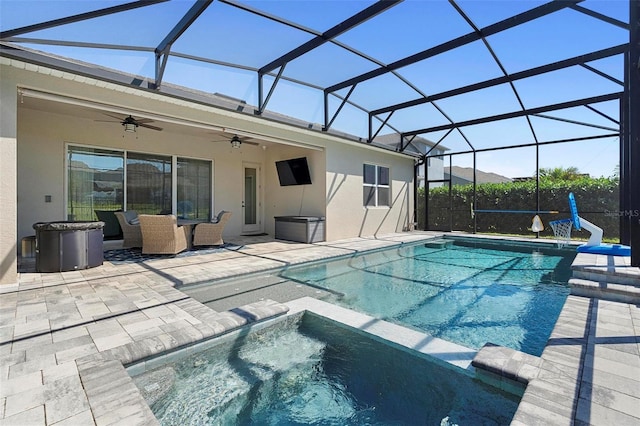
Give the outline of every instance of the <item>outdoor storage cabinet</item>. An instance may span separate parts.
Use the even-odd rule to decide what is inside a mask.
[[[303,216],[279,216],[275,218],[275,238],[279,239],[307,243],[320,242],[325,240],[325,217]]]
[[[32,225],[36,232],[36,272],[58,272],[85,269],[102,265],[103,261],[103,230],[104,222],[43,222]]]

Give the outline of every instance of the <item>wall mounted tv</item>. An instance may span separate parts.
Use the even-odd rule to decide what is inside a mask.
[[[310,174],[306,157],[278,161],[275,163],[280,184],[282,186],[302,185],[311,184]]]

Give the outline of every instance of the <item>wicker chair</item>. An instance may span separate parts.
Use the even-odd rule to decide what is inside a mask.
[[[119,221],[123,236],[123,248],[142,247],[142,236],[141,229],[139,224],[132,224],[131,221],[137,221],[138,214],[133,210],[129,210],[125,212],[119,211],[113,212]]]
[[[143,242],[142,249],[142,254],[177,254],[187,249],[188,245],[186,232],[186,228],[182,226],[177,226],[177,218],[173,215],[151,215],[141,214],[139,216]]]
[[[231,216],[231,212],[227,211],[221,211],[217,217],[217,221],[210,223],[200,223],[196,225],[193,240],[193,245],[223,245],[222,233],[225,227],[227,222]]]

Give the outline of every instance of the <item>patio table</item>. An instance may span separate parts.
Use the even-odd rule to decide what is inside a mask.
[[[177,219],[177,226],[183,226],[185,230],[185,233],[187,241],[187,249],[191,249],[193,245],[193,232],[197,224],[204,222],[203,220],[181,219]]]

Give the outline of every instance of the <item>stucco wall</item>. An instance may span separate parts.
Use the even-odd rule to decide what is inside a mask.
[[[17,160],[17,126],[16,122],[17,116],[17,102],[15,82],[10,78],[6,78],[0,69],[0,111],[0,240],[0,284],[14,284],[17,280],[17,264],[16,253],[18,244],[16,224],[17,219],[16,200],[17,192],[16,176]]]
[[[266,223],[265,232],[274,235],[275,227],[274,216],[325,216],[325,151],[310,150],[294,147],[283,146],[277,150],[270,150],[265,166],[266,187],[265,200]],[[306,157],[308,162],[312,185],[280,186],[276,169],[275,162],[300,157]]]
[[[156,93],[129,88],[36,66],[4,61],[2,65],[3,146],[2,157],[3,189],[2,226],[13,231],[0,234],[7,261],[14,264],[19,238],[33,234],[32,224],[40,221],[65,220],[65,157],[67,143],[82,145],[214,160],[214,176],[213,213],[223,209],[235,212],[224,235],[239,235],[242,231],[242,202],[243,164],[247,162],[260,164],[263,230],[273,236],[275,215],[325,215],[328,240],[405,230],[412,214],[413,159],[394,153],[375,149],[329,135],[212,107],[164,97]],[[42,110],[28,109],[28,98],[23,105],[15,90],[22,87],[78,99],[110,105],[122,111],[142,111],[220,127],[240,129],[265,136],[266,140],[283,142],[270,145],[266,150],[259,146],[244,145],[240,150],[235,150],[225,143],[215,143],[209,138],[178,130],[157,132],[142,128],[135,134],[125,133],[119,123],[103,123],[69,113],[66,106],[52,101]],[[389,167],[391,172],[392,204],[390,208],[363,208],[362,203],[362,166],[365,162]],[[281,187],[278,182],[274,161],[303,156],[308,158],[313,185]],[[287,141],[315,146],[311,149],[290,145]],[[11,132],[12,125],[17,131],[17,144]],[[51,202],[45,202],[45,195],[51,195]]]
[[[18,132],[19,137],[18,152],[18,198],[19,232],[20,236],[33,234],[32,224],[41,221],[66,220],[65,195],[65,156],[67,144],[128,150],[138,152],[172,155],[213,161],[214,194],[213,201],[213,213],[225,209],[234,213],[225,231],[225,235],[237,235],[241,233],[242,218],[241,213],[243,176],[242,161],[263,163],[266,153],[259,147],[245,145],[239,150],[232,149],[229,144],[213,142],[204,138],[188,137],[180,134],[142,129],[133,134],[123,132],[119,123],[96,123],[92,120],[80,119],[59,114],[25,109],[19,109]],[[51,203],[45,203],[45,195],[52,195]]]
[[[393,232],[400,232],[406,229],[413,215],[413,159],[404,157],[390,155],[358,146],[336,146],[331,142],[327,147],[327,171],[326,175],[327,199],[327,239],[331,240],[359,236],[369,236]],[[364,163],[379,165],[390,168],[391,192],[391,207],[363,207],[363,167]]]

